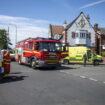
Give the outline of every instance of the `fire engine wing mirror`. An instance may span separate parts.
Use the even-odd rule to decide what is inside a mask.
[[[39,50],[39,43],[36,43],[35,45],[35,49],[38,50]]]

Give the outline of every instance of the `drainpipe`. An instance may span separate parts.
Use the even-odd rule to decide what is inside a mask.
[[[101,39],[102,36],[100,34],[100,55],[102,55],[102,37]]]
[[[65,45],[67,45],[67,30],[65,28]]]

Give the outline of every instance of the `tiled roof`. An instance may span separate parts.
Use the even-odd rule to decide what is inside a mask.
[[[51,25],[51,30],[53,35],[60,34],[62,34],[63,30],[64,32],[64,27],[62,26]]]
[[[105,35],[105,28],[99,28],[99,30],[100,34]]]
[[[74,19],[71,23],[67,25],[66,29],[68,30],[75,22],[77,19]]]

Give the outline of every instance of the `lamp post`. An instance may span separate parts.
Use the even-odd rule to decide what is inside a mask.
[[[8,44],[9,36],[9,27],[8,25],[8,29],[7,38],[7,49],[9,49],[9,42]]]
[[[18,25],[9,23],[9,25],[11,25],[15,27],[16,28],[15,33],[16,31],[15,40],[15,46],[17,42],[17,26]]]

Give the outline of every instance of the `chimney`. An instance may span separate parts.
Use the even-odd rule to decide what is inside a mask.
[[[64,28],[65,29],[66,29],[67,23],[65,19],[63,24]]]
[[[65,40],[64,38],[65,42],[65,45],[67,45],[67,30],[65,30],[64,36]]]
[[[52,29],[52,25],[50,23],[49,28],[49,38],[53,38]]]
[[[66,46],[67,42],[67,27],[66,29],[67,23],[65,19],[63,24],[64,30],[64,43]]]
[[[94,30],[97,32],[99,30],[97,22],[95,25],[94,23]]]
[[[89,22],[90,20],[90,16],[88,14],[86,17]]]

